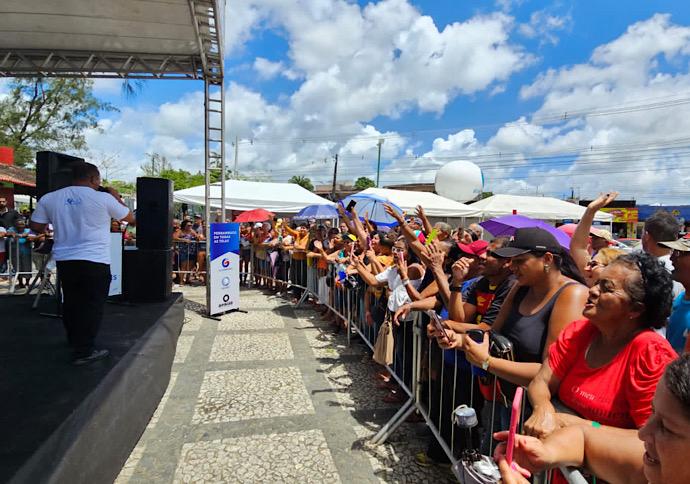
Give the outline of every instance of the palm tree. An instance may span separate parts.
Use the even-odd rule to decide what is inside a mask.
[[[310,191],[314,191],[314,187],[310,179],[306,177],[302,176],[295,175],[290,178],[288,182],[297,184]]]

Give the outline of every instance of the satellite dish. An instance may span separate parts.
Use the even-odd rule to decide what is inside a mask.
[[[446,164],[437,171],[435,179],[435,189],[438,195],[463,203],[474,199],[482,194],[484,183],[484,178],[481,169],[475,164],[465,160],[458,160]]]

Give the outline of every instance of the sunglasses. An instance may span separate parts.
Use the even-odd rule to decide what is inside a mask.
[[[673,250],[672,255],[676,258],[684,257],[685,256],[689,254],[690,254],[690,251],[687,251]]]
[[[602,267],[606,265],[596,260],[590,260],[586,265],[587,268],[593,269],[597,267]]]

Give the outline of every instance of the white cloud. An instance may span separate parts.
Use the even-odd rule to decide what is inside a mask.
[[[524,36],[530,38],[539,38],[541,44],[550,44],[554,45],[558,44],[559,40],[557,32],[570,29],[572,22],[572,18],[570,14],[560,16],[552,12],[550,8],[532,12],[529,22],[520,24],[517,30]]]
[[[282,62],[273,62],[267,59],[261,57],[257,57],[254,62],[253,66],[254,70],[258,73],[259,77],[263,79],[270,79],[275,77],[281,73],[284,69],[284,66]]]
[[[531,118],[522,117],[501,127],[484,143],[479,142],[472,130],[465,130],[434,141],[432,149],[413,162],[403,159],[393,164],[398,170],[409,165],[410,171],[396,172],[396,179],[407,175],[417,181],[433,181],[435,162],[446,162],[452,154],[459,158],[467,157],[484,168],[488,191],[522,194],[544,193],[559,196],[570,192],[571,187],[586,197],[614,189],[621,191],[623,197],[649,202],[684,203],[689,197],[690,168],[686,158],[688,143],[679,143],[675,150],[658,141],[687,138],[690,127],[690,103],[671,101],[690,97],[690,74],[686,67],[690,57],[690,27],[674,25],[668,15],[657,15],[632,25],[618,38],[595,49],[589,62],[547,71],[521,90],[524,98],[543,98],[542,105]],[[609,105],[621,108],[620,114],[601,115]],[[569,118],[566,114],[584,111],[590,115]],[[661,69],[660,55],[669,67]]]

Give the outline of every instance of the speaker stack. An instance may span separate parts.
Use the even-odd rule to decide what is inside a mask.
[[[172,228],[173,210],[172,181],[166,179],[140,176],[137,180],[137,202],[136,219],[137,223],[136,250],[124,250],[123,267],[123,294],[125,298],[134,301],[151,301],[164,300],[172,295],[172,264],[173,260],[172,241]]]
[[[41,198],[45,194],[71,185],[73,180],[73,174],[72,170],[75,164],[83,163],[84,159],[60,153],[48,151],[41,151],[36,153],[36,184],[37,198]]]

